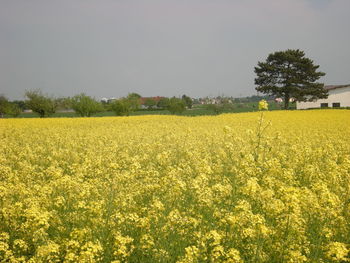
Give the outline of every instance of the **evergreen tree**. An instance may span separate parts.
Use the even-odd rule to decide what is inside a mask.
[[[284,108],[289,109],[289,101],[292,97],[297,101],[312,101],[316,99],[328,97],[328,92],[324,88],[324,84],[316,82],[320,77],[325,76],[325,73],[318,71],[319,65],[315,65],[311,59],[305,57],[305,53],[300,50],[293,50],[289,49],[285,51],[280,51],[270,54],[265,62],[258,62],[258,66],[254,68],[258,78],[255,78],[256,90],[260,92],[284,98]]]

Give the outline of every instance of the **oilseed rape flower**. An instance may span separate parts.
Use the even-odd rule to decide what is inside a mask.
[[[333,261],[340,262],[345,261],[349,262],[350,261],[349,254],[350,250],[348,249],[346,244],[338,242],[331,242],[328,246],[328,250],[326,253],[329,259],[330,259]]]
[[[261,100],[260,102],[259,100],[258,109],[261,110],[268,110],[268,104],[266,100]]]
[[[175,262],[223,262],[229,263],[259,262],[350,262],[350,202],[350,112],[346,110],[311,110],[307,111],[271,111],[196,117],[160,116],[36,119],[0,119],[0,262]],[[261,109],[268,108],[265,103]]]

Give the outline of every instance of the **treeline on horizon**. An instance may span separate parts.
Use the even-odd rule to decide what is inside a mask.
[[[208,109],[217,114],[232,109],[235,102],[241,100],[222,96],[212,99],[193,99],[185,95],[179,98],[175,97],[169,98],[163,97],[151,98],[142,98],[138,93],[130,93],[124,98],[102,101],[98,101],[94,98],[83,93],[73,97],[61,98],[55,98],[45,95],[39,89],[25,92],[26,100],[24,101],[11,102],[4,96],[0,96],[0,114],[2,118],[6,114],[13,116],[17,116],[25,109],[29,109],[36,113],[41,117],[51,116],[59,109],[73,110],[79,115],[88,117],[103,111],[111,111],[120,116],[128,116],[131,112],[139,110],[140,108],[168,110],[172,114],[180,114],[187,109],[191,109],[194,104],[206,104]],[[325,73],[317,70],[320,66],[315,64],[311,59],[307,58],[302,50],[297,49],[295,50],[290,49],[283,51],[277,51],[268,55],[266,61],[260,61],[254,69],[256,76],[254,80],[256,86],[255,90],[267,95],[265,96],[251,96],[250,99],[255,102],[261,99],[272,99],[271,95],[279,99],[279,103],[284,102],[284,109],[290,109],[290,102],[301,101],[313,101],[317,99],[324,99],[328,97],[328,90],[325,89],[323,83],[317,82]]]
[[[133,111],[150,110],[167,110],[172,114],[181,114],[187,109],[192,109],[193,105],[200,105],[204,104],[206,109],[216,114],[232,109],[235,103],[242,103],[257,102],[262,99],[271,100],[275,97],[267,95],[263,96],[255,95],[246,97],[238,98],[219,96],[211,98],[207,97],[203,98],[192,98],[186,95],[179,97],[143,97],[137,93],[130,93],[125,97],[114,99],[103,99],[99,101],[96,99],[83,93],[70,97],[61,97],[57,98],[45,94],[40,90],[36,90],[26,91],[25,96],[26,100],[16,100],[10,101],[5,95],[0,95],[0,117],[8,116],[17,117],[23,112],[29,110],[37,114],[41,117],[47,117],[51,116],[58,111],[73,111],[78,115],[82,117],[89,117],[101,112],[113,112],[117,116],[129,116]]]

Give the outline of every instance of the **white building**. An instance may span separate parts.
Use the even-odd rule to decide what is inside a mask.
[[[350,107],[350,84],[348,85],[341,85],[325,86],[325,89],[327,89],[329,95],[327,99],[320,99],[315,101],[309,102],[297,102],[297,106],[296,104],[297,109],[321,108],[328,108],[326,107],[333,108],[346,107]]]

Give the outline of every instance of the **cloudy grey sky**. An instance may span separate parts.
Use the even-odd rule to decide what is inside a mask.
[[[70,96],[83,92],[96,98],[125,96],[130,92],[137,92],[144,96],[178,96],[185,94],[193,97],[225,95],[237,97],[256,94],[254,87],[254,68],[258,61],[265,60],[269,53],[290,48],[304,50],[307,57],[313,59],[327,75],[321,80],[327,84],[343,84],[350,83],[350,0],[345,0],[0,0],[0,92],[11,99],[22,99],[26,90],[40,88],[46,93],[57,96]]]

